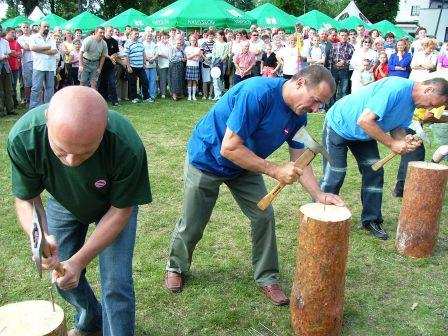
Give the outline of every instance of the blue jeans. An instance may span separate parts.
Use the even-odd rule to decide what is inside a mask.
[[[332,99],[332,103],[331,105],[336,101],[343,97],[347,94],[349,82],[349,70],[347,69],[332,69],[331,72],[333,76],[336,83],[336,90],[335,94]]]
[[[147,68],[145,69],[148,82],[148,93],[150,98],[154,100],[156,98],[157,94],[157,81],[156,83],[157,77],[157,69],[155,68]]]
[[[361,199],[363,208],[361,216],[361,222],[366,222],[378,220],[382,220],[382,215],[381,211],[382,199],[383,180],[384,170],[373,171],[371,165],[379,160],[379,152],[376,140],[364,141],[354,141],[345,139],[337,134],[332,128],[325,124],[322,142],[332,160],[332,166],[325,160],[323,161],[324,171],[324,175],[321,181],[321,189],[326,192],[338,194],[345,178],[347,167],[347,153],[349,148],[357,162],[359,170],[362,176]]]
[[[40,105],[44,103],[48,103],[54,94],[54,81],[55,71],[41,71],[33,69],[32,82],[32,86],[30,96],[30,103],[29,108],[31,109]],[[42,99],[42,89],[44,89],[43,100]]]
[[[135,299],[132,274],[132,261],[136,231],[138,207],[135,207],[127,224],[113,243],[100,252],[99,259],[101,290],[102,295],[100,304],[85,277],[86,270],[83,270],[77,287],[66,291],[58,289],[61,296],[76,308],[75,327],[83,332],[92,332],[102,329],[102,336],[134,336],[135,322]],[[77,252],[84,244],[89,224],[80,223],[71,213],[50,196],[47,207],[47,218],[49,233],[54,235],[59,247],[59,260],[67,260]]]

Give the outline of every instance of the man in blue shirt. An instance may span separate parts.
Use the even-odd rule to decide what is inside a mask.
[[[154,101],[149,97],[148,86],[148,82],[145,71],[144,67],[145,57],[145,49],[143,43],[139,39],[139,33],[138,28],[133,28],[128,41],[124,45],[126,61],[126,67],[129,74],[129,99],[134,103],[139,102],[137,91],[137,77],[140,82],[143,100],[150,102]]]
[[[363,207],[361,218],[363,228],[369,231],[376,237],[386,240],[388,236],[381,225],[383,221],[381,211],[383,180],[384,170],[373,171],[371,165],[379,160],[377,141],[383,144],[393,152],[402,155],[413,151],[421,145],[421,141],[413,141],[412,136],[406,134],[406,128],[410,125],[414,111],[416,107],[430,108],[441,106],[448,100],[448,81],[438,78],[429,80],[419,83],[415,83],[411,80],[397,77],[388,77],[364,87],[354,94],[349,95],[338,101],[327,113],[323,139],[323,143],[332,158],[333,166],[324,161],[324,175],[321,185],[323,191],[338,194],[345,178],[347,167],[347,152],[349,148],[356,160],[362,176],[361,198]]]
[[[255,280],[270,300],[277,305],[286,305],[289,301],[278,284],[278,259],[275,234],[274,216],[272,206],[263,211],[257,207],[257,202],[268,193],[261,174],[265,174],[285,184],[291,184],[298,180],[316,201],[343,205],[343,201],[336,195],[324,194],[320,189],[311,168],[307,167],[302,171],[294,166],[293,162],[280,166],[265,159],[286,141],[290,146],[291,161],[295,161],[303,151],[303,145],[292,140],[296,132],[306,124],[306,112],[316,111],[334,94],[335,84],[330,72],[321,66],[311,66],[301,71],[288,81],[281,78],[255,78],[244,81],[230,89],[196,125],[188,144],[185,168],[185,185],[183,213],[174,230],[170,250],[165,285],[172,292],[181,292],[184,282],[184,275],[189,270],[194,249],[201,237],[210,217],[222,183],[228,186],[241,209],[251,222],[253,263]]]

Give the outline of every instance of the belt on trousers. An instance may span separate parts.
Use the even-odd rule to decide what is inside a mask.
[[[99,59],[95,60],[91,60],[87,58],[83,57],[84,60],[92,62],[96,62],[100,60]]]

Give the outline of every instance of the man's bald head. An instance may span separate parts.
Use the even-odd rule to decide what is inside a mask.
[[[76,166],[80,164],[92,155],[96,150],[100,144],[107,124],[107,104],[98,92],[90,88],[81,86],[69,86],[57,92],[51,100],[47,112],[47,122],[48,134],[51,147],[64,164],[71,166]]]

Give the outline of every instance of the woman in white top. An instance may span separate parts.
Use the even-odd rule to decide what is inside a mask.
[[[434,39],[427,38],[421,41],[421,50],[414,53],[411,63],[411,72],[409,78],[415,81],[422,81],[426,79],[428,74],[436,70],[437,60],[438,55],[435,50],[438,42]]]
[[[325,61],[325,52],[323,47],[320,43],[320,39],[318,35],[316,35],[312,37],[311,41],[311,45],[307,51],[307,54],[305,55],[308,64],[313,64],[324,65]]]
[[[186,62],[186,76],[188,92],[188,100],[197,100],[196,95],[197,83],[199,79],[199,61],[202,57],[202,50],[198,46],[198,42],[196,36],[192,34],[189,39],[190,45],[185,48],[185,53],[187,61]]]
[[[277,54],[277,60],[281,63],[283,71],[283,78],[289,79],[297,73],[299,72],[302,63],[300,55],[298,50],[296,46],[296,36],[292,35],[288,37],[286,46],[279,50]]]
[[[354,51],[350,64],[351,68],[353,69],[353,73],[351,77],[352,86],[351,87],[351,92],[353,93],[360,89],[363,85],[361,77],[361,72],[365,69],[363,64],[365,60],[369,60],[371,65],[375,64],[378,58],[377,54],[372,48],[372,39],[369,37],[367,37],[362,40],[362,46]]]

